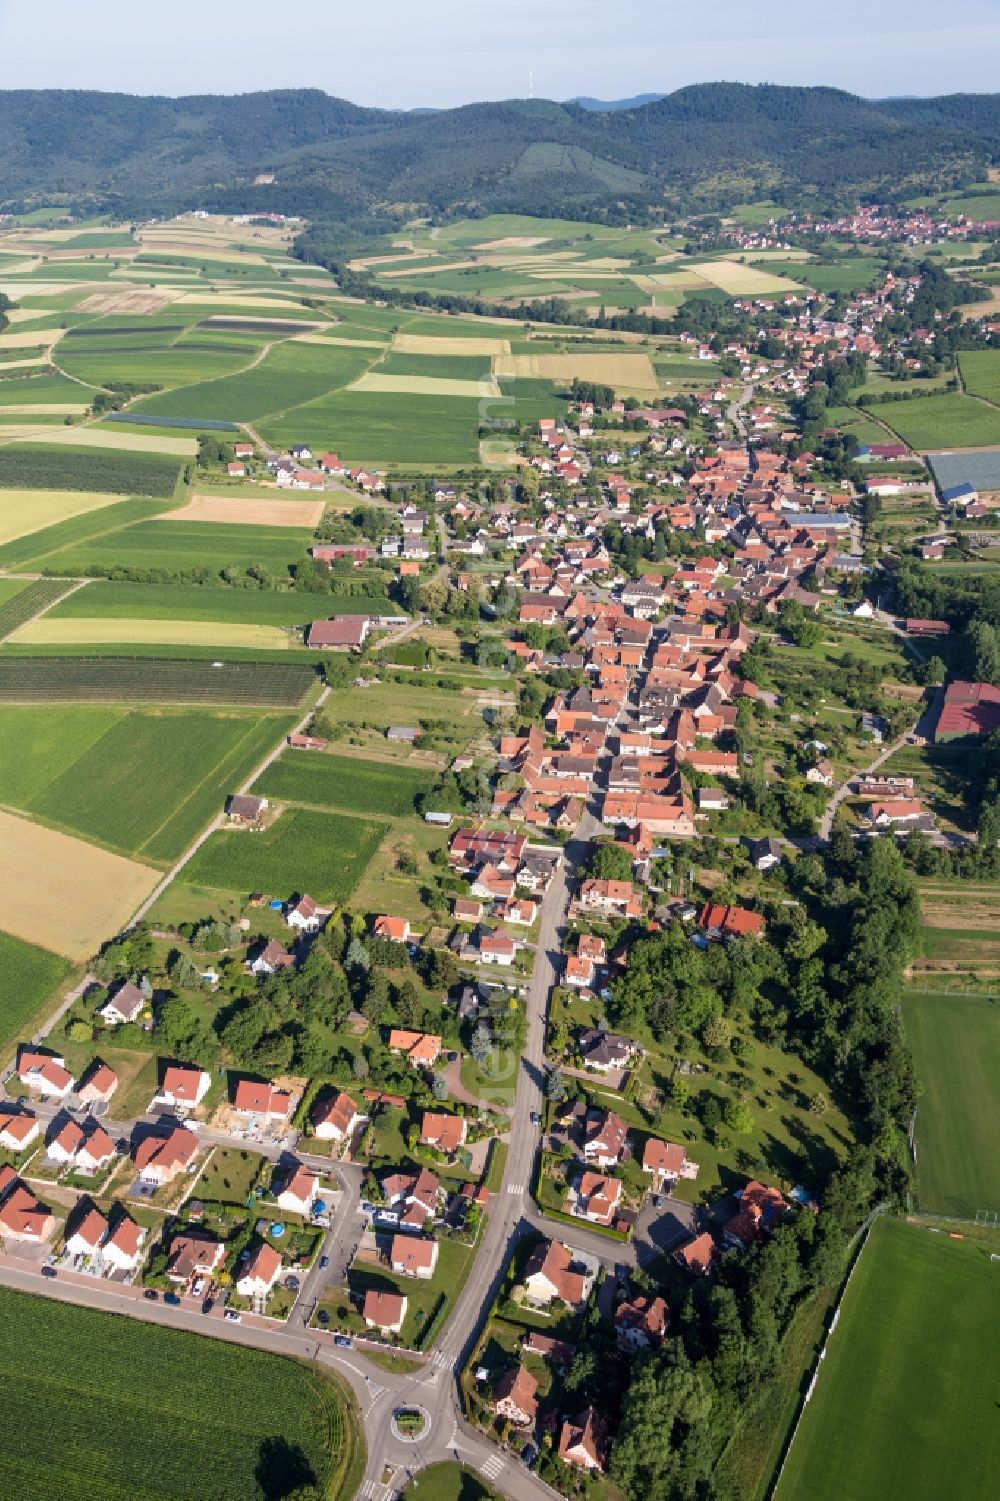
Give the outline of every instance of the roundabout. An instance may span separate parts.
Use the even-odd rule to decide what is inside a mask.
[[[394,1438],[405,1443],[414,1443],[427,1437],[431,1428],[431,1418],[426,1409],[416,1404],[410,1404],[396,1408],[393,1412],[391,1422],[391,1431]]]

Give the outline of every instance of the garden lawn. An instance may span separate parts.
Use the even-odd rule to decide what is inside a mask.
[[[255,1186],[265,1159],[255,1153],[234,1149],[217,1149],[206,1166],[198,1181],[198,1198],[211,1203],[224,1203],[239,1206],[246,1205],[251,1189]]]
[[[500,1501],[497,1494],[472,1468],[452,1462],[443,1462],[423,1468],[408,1484],[402,1494],[409,1501]]]
[[[65,978],[71,967],[66,959],[0,931],[0,1048],[5,1048],[17,1038],[30,1030],[28,1024],[53,996],[58,986]]]
[[[828,1345],[815,1390],[803,1416],[775,1494],[778,1501],[880,1501],[889,1496],[905,1496],[910,1501],[984,1497],[995,1491],[1000,1442],[996,1405],[1000,1374],[1000,1345],[995,1336],[998,1273],[985,1248],[970,1242],[959,1243],[898,1221],[880,1220],[875,1225],[844,1297],[839,1324]]]
[[[179,1501],[247,1501],[248,1497],[284,1495],[294,1484],[315,1485],[317,1495],[340,1495],[339,1470],[353,1460],[353,1415],[336,1385],[314,1368],[262,1352],[134,1320],[101,1314],[5,1290],[0,1291],[0,1353],[5,1374],[5,1438],[0,1458],[0,1486],[7,1501],[33,1501],[56,1496],[65,1501]]]
[[[257,891],[286,897],[297,892],[306,892],[319,902],[343,903],[348,901],[360,877],[386,832],[387,824],[373,819],[366,820],[292,807],[261,833],[244,830],[220,830],[204,843],[186,871],[189,881],[240,893]]]
[[[1000,1153],[997,1149],[997,1123],[1000,1118],[1000,999],[972,994],[939,995],[907,990],[903,1003],[904,1024],[923,1091],[917,1110],[916,1140],[919,1201],[921,1210],[970,1219],[979,1209],[1000,1210]]]
[[[351,757],[288,751],[267,769],[254,790],[271,798],[352,812],[401,817],[416,812],[416,798],[431,789],[437,782],[436,773],[425,769],[361,760]]]

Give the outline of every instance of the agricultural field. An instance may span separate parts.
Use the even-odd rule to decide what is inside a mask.
[[[435,772],[393,763],[381,763],[334,755],[287,751],[269,767],[255,787],[256,791],[272,799],[346,811],[390,817],[404,817],[415,812],[415,799],[437,784]]]
[[[3,1365],[9,1376],[6,1406],[8,1429],[0,1461],[0,1482],[8,1501],[33,1501],[55,1495],[67,1501],[189,1501],[247,1501],[248,1496],[288,1494],[292,1484],[315,1486],[315,1494],[335,1498],[358,1484],[356,1446],[360,1444],[348,1395],[319,1369],[249,1348],[5,1290],[1,1292]],[[95,1384],[103,1400],[94,1402]]]
[[[959,1243],[900,1221],[877,1220],[843,1299],[841,1317],[821,1367],[816,1389],[804,1412],[775,1493],[776,1501],[880,1501],[891,1495],[918,1501],[989,1495],[1000,1456],[1000,1431],[995,1420],[996,1389],[1000,1380],[1000,1345],[994,1337],[998,1271],[985,1248],[973,1242]]]
[[[106,702],[256,706],[267,708],[290,708],[299,704],[316,679],[313,669],[303,664],[230,663],[163,658],[17,655],[7,654],[0,658],[0,703]]]
[[[65,546],[46,554],[47,566],[70,575],[120,567],[161,569],[170,574],[203,568],[219,573],[228,566],[246,570],[259,565],[280,580],[288,577],[292,564],[303,558],[313,540],[313,533],[303,528],[166,520],[160,514]]]
[[[291,807],[261,832],[223,829],[210,836],[184,872],[190,882],[238,893],[261,892],[285,897],[305,891],[319,902],[346,903],[387,831],[387,823]]]
[[[325,619],[340,612],[379,613],[386,609],[387,601],[385,595],[345,596],[287,591],[251,591],[221,586],[123,583],[94,581],[72,592],[49,612],[49,618],[62,620],[117,619],[156,621],[202,621],[269,626],[301,626],[315,619]]]
[[[936,448],[968,448],[1000,444],[1000,410],[969,396],[956,393],[879,404],[878,414],[904,441],[919,452],[927,452]]]
[[[984,398],[994,403],[1000,402],[1000,351],[995,350],[963,351],[959,357],[959,365],[966,388],[970,393]]]
[[[44,531],[74,517],[104,510],[110,506],[121,503],[121,497],[112,493],[90,492],[76,490],[14,489],[0,490],[0,548],[12,541]],[[112,524],[116,516],[113,512],[100,519],[102,525]]]
[[[70,970],[70,964],[65,958],[0,931],[0,1049],[5,1049],[29,1030],[29,1023],[51,998]]]
[[[48,608],[73,586],[63,580],[40,579],[30,583],[11,580],[2,583],[15,585],[14,589],[9,591],[0,588],[0,640],[11,635],[40,612]]]
[[[284,651],[296,644],[288,633],[275,626],[201,621],[132,619],[120,617],[108,619],[93,617],[54,620],[47,617],[31,622],[12,634],[10,640],[15,643],[46,646],[87,645],[121,645],[123,649],[136,645],[171,646],[210,646],[219,650],[236,649],[267,651]]]
[[[226,795],[242,782],[291,725],[291,718],[189,710],[159,711],[106,708],[10,706],[4,710],[5,735],[0,743],[0,803],[122,852],[159,862],[176,858],[221,809]]]
[[[174,493],[179,477],[178,464],[134,454],[127,456],[121,454],[55,450],[25,446],[13,446],[0,450],[0,490],[83,491],[93,494],[140,495],[155,497],[169,497]]]
[[[424,394],[368,392],[363,390],[342,390],[258,423],[263,438],[282,447],[299,441],[318,446],[335,438],[338,453],[351,462],[400,465],[471,464],[478,458],[479,422],[507,415],[500,400],[470,396],[452,396],[446,401]]]
[[[917,1108],[916,1134],[918,1194],[920,1210],[958,1218],[973,1218],[978,1210],[1000,1210],[1000,1162],[996,1148],[996,1124],[1000,1116],[1000,1001],[993,996],[956,993],[937,994],[907,989],[903,1001],[904,1025],[923,1092]],[[1000,960],[1000,946],[996,948],[994,963]]]
[[[251,499],[221,495],[193,494],[182,507],[162,514],[163,521],[195,521],[219,524],[236,524],[275,527],[287,526],[315,530],[322,518],[325,504],[323,500]]]
[[[5,854],[0,866],[0,903],[6,932],[28,944],[43,947],[75,962],[93,955],[106,939],[121,929],[160,878],[157,870],[6,812],[0,810],[0,839]],[[38,893],[45,892],[45,902],[39,902]],[[59,881],[51,879],[54,871],[59,871]]]

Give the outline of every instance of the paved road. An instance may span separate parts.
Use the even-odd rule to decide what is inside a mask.
[[[910,737],[914,734],[918,720],[899,737],[889,744],[884,746],[876,757],[866,768],[852,771],[847,779],[837,786],[823,813],[818,832],[819,839],[825,842],[829,840],[835,816],[839,806],[849,794],[851,783],[869,776],[880,768],[891,756],[904,747]]]

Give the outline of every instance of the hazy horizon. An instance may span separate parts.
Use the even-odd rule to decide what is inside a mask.
[[[763,0],[751,9],[733,0],[717,0],[710,17],[656,0],[633,0],[626,29],[595,0],[512,0],[490,16],[472,16],[460,0],[377,0],[363,13],[328,0],[287,0],[277,14],[269,0],[163,0],[108,0],[97,14],[75,0],[0,0],[0,50],[9,89],[73,88],[148,95],[237,94],[277,88],[315,87],[359,104],[385,108],[446,108],[474,102],[529,97],[564,100],[580,95],[613,100],[719,80],[831,86],[870,98],[996,91],[1000,25],[995,0],[954,0],[946,15],[930,0],[843,0],[835,16],[805,14],[798,0]]]

